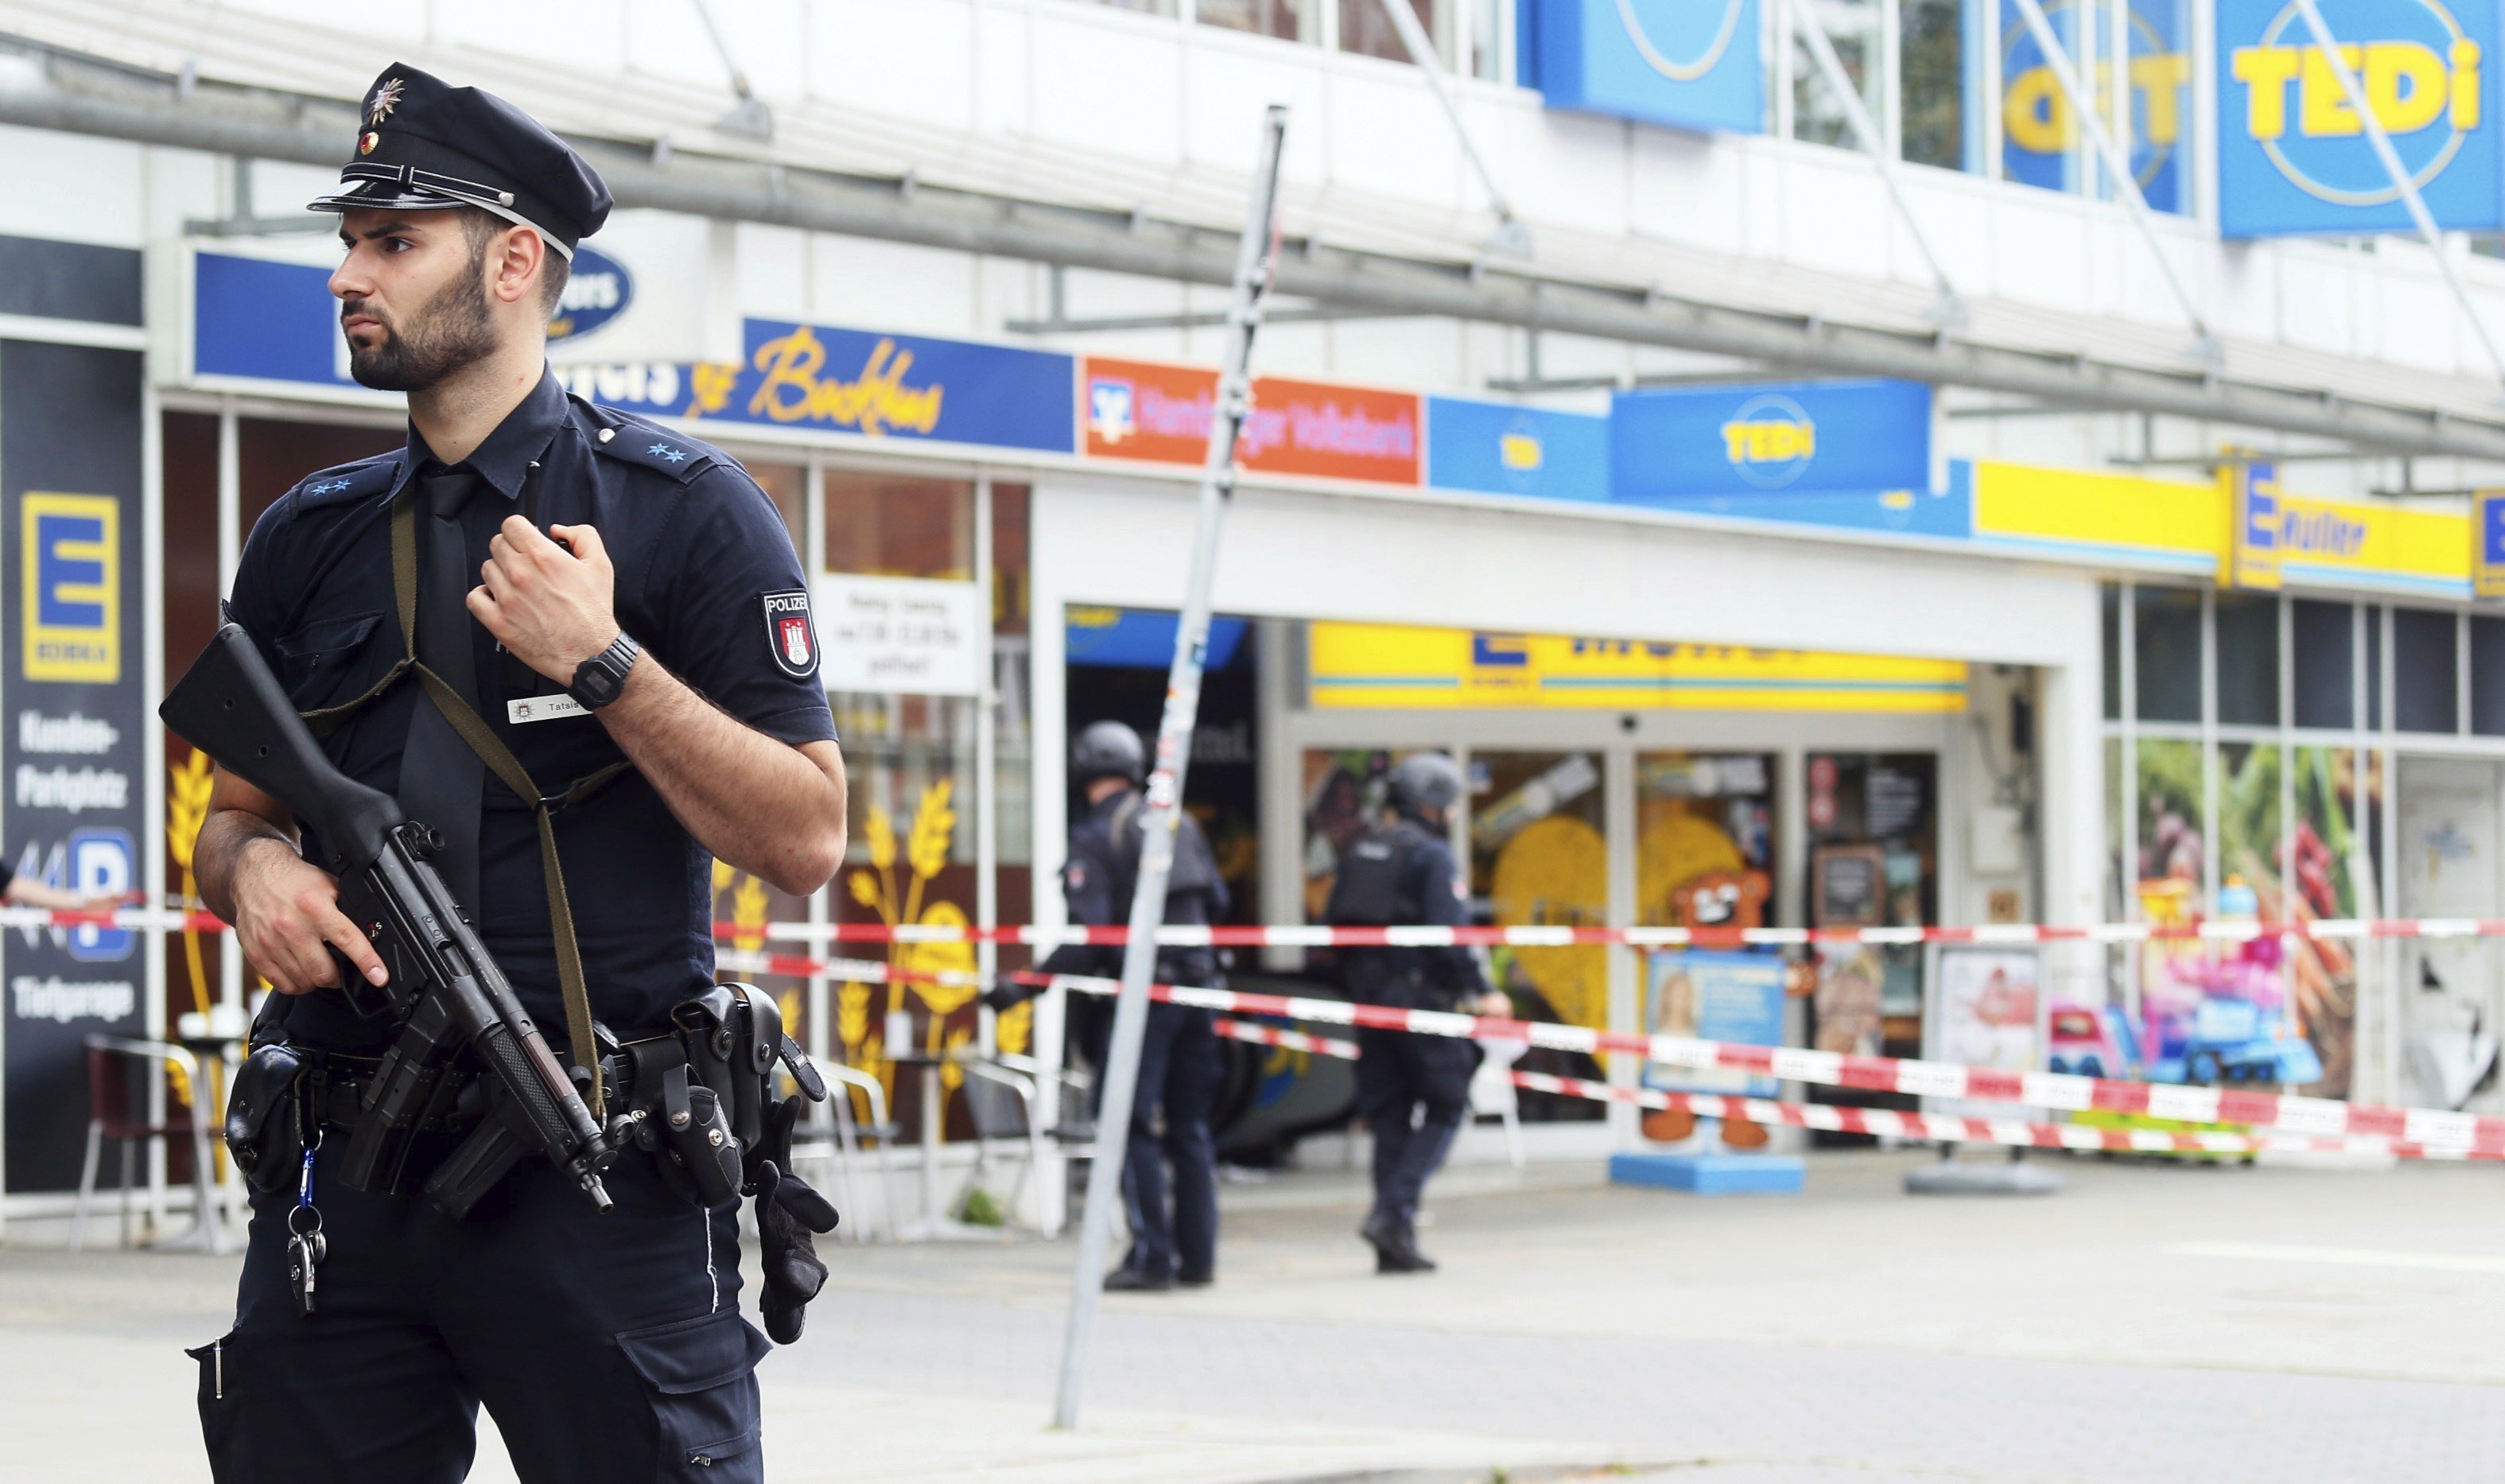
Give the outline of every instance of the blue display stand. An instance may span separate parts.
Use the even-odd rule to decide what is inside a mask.
[[[1744,1193],[1799,1193],[1804,1186],[1805,1163],[1800,1157],[1780,1154],[1661,1153],[1617,1153],[1610,1158],[1608,1173],[1611,1184],[1643,1185],[1705,1195]]]

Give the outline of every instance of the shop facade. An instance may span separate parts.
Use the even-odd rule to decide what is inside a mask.
[[[1245,922],[1303,922],[1318,909],[1335,852],[1402,749],[1448,748],[1471,779],[1455,836],[1475,904],[1499,923],[1663,923],[1726,909],[1772,926],[2096,921],[2171,915],[2497,915],[2505,642],[2472,598],[2473,521],[2461,514],[2287,497],[2267,526],[2243,522],[2222,485],[1979,460],[1932,388],[1913,382],[1765,380],[1520,401],[1332,378],[1288,326],[1265,351],[1215,595],[1221,627],[1192,777]],[[1023,343],[923,332],[1026,268],[775,228],[634,211],[579,279],[550,354],[570,388],[724,446],[773,497],[813,579],[829,687],[854,777],[854,840],[838,881],[805,901],[724,868],[716,906],[731,948],[757,952],[777,921],[995,927],[1061,921],[1055,869],[1073,803],[1060,740],[1102,714],[1154,725],[1216,370],[1041,335]],[[109,281],[119,297],[0,300],[0,475],[9,591],[7,860],[48,879],[183,897],[208,771],[147,712],[206,637],[251,521],[306,472],[399,445],[399,410],[345,378],[320,242],[186,234],[239,167],[191,154],[22,134],[42,151],[117,153],[86,172],[130,194],[125,247],[9,235],[15,283]],[[74,1177],[83,1034],[150,1028],[248,990],[220,936],[18,929],[6,937],[10,1193],[42,1210]],[[2334,1095],[2435,1101],[2504,1012],[2491,942],[2370,950],[2320,971],[2302,1016]],[[767,975],[815,1050],[879,1069],[898,1042],[1059,1051],[1058,1004],[994,1018],[965,986]],[[1817,968],[1857,993],[1787,999],[1778,1033],[1795,1042],[1907,1054],[1934,1046],[1935,957],[1895,948]],[[1505,953],[1494,967],[1523,1012],[1616,1030],[1663,1022],[1659,967],[1618,949]],[[2140,953],[2045,949],[2041,999],[2137,1015],[2208,971]],[[798,283],[888,274],[918,286],[909,313],[820,317]],[[1637,1137],[1633,1123],[1546,1101],[1529,1108],[1535,1148],[1585,1152]],[[934,942],[881,955],[910,972],[1014,969],[1025,951]],[[1247,956],[1239,974],[1297,976],[1320,966],[1279,952]],[[2258,575],[2257,533],[2277,552],[2276,587]],[[920,1091],[890,1080],[908,1131]]]

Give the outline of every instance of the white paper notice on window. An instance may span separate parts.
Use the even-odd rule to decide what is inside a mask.
[[[983,626],[990,618],[979,584],[970,582],[830,574],[821,574],[814,593],[823,683],[829,691],[977,695],[982,691]]]

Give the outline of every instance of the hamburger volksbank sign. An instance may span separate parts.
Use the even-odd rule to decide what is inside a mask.
[[[2318,50],[2298,0],[2216,0],[2220,229],[2227,237],[2410,230],[2413,224],[2402,196],[2376,154],[2333,69]],[[2497,0],[2316,0],[2367,101],[2439,227],[2490,231],[2505,224],[2505,153],[2499,153]]]

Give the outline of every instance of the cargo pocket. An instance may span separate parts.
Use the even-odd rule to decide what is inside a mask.
[[[243,1477],[235,1471],[240,1411],[239,1397],[234,1383],[238,1379],[229,1363],[236,1334],[232,1330],[207,1346],[186,1349],[185,1354],[198,1363],[197,1403],[205,1445],[214,1477],[221,1480]]]
[[[763,1480],[759,1441],[759,1392],[753,1369],[772,1345],[732,1308],[693,1319],[617,1334],[616,1342],[652,1393],[658,1436],[657,1481],[715,1480]]]

